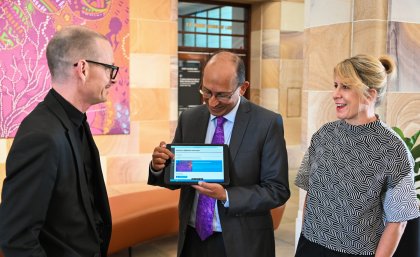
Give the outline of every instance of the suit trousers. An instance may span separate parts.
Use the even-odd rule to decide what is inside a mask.
[[[331,250],[327,248],[316,243],[311,242],[307,239],[301,234],[300,237],[297,248],[296,252],[295,257],[374,257],[374,255],[356,255],[343,253]]]
[[[186,236],[185,241],[181,255],[181,257],[226,257],[225,246],[224,247],[223,237],[221,232],[215,232],[209,237],[203,241],[200,238],[194,227],[187,226]]]

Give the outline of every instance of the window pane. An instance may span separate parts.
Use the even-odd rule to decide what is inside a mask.
[[[183,46],[182,41],[182,34],[178,34],[178,46]]]
[[[205,33],[206,31],[206,20],[204,19],[196,19],[195,28],[197,29],[194,31],[199,32]]]
[[[187,18],[183,20],[185,21],[184,25],[184,31],[188,31],[193,32],[195,27],[194,26],[195,22],[194,19],[190,18]]]
[[[213,3],[209,4],[201,4],[188,2],[178,1],[178,14],[179,12],[178,28],[179,32],[178,45],[188,47],[213,48],[238,49],[245,49],[246,40],[248,32],[246,28],[247,9],[243,7],[236,7]]]
[[[196,17],[200,17],[205,18],[207,17],[207,12],[200,12],[196,14]]]
[[[223,34],[233,34],[232,27],[232,22],[228,21],[221,21],[221,29],[222,27],[221,32]]]
[[[208,20],[209,25],[208,26],[208,33],[215,33],[219,34],[220,32],[220,21],[216,20]]]
[[[195,38],[194,36],[196,35],[192,34],[184,34],[184,46],[195,46]]]
[[[205,35],[196,35],[196,47],[207,47],[207,36]]]
[[[245,9],[240,7],[233,7],[232,14],[232,19],[237,20],[245,20]]]
[[[244,23],[240,22],[232,22],[222,21],[222,26],[227,27],[225,28],[230,28],[230,30],[226,30],[229,32],[223,32],[222,30],[222,33],[230,34],[243,35],[244,35]]]
[[[178,31],[182,31],[182,24],[183,20],[184,19],[180,18],[178,20]]]
[[[241,37],[222,36],[221,37],[221,48],[234,49],[244,49],[244,39],[245,38]]]
[[[232,37],[230,36],[221,36],[221,48],[225,48],[230,49],[232,48]]]
[[[209,35],[208,38],[208,47],[211,48],[219,48],[219,36]]]
[[[221,9],[218,8],[208,11],[208,17],[211,18],[220,18],[220,14],[219,10]]]
[[[232,7],[230,6],[226,6],[221,8],[221,18],[224,19],[232,19],[233,15],[232,17]]]
[[[243,44],[245,44],[244,39],[243,37],[232,37],[232,48],[235,49],[245,49],[245,45]]]

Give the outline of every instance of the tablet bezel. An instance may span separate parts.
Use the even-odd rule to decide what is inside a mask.
[[[168,145],[167,143],[166,148],[172,152],[172,146],[205,146],[203,147],[210,146],[208,147],[215,146],[223,146],[223,167],[224,177],[223,181],[213,181],[199,180],[210,183],[215,183],[223,185],[228,185],[230,181],[229,174],[230,158],[228,145],[224,144],[215,144],[193,143],[173,143]],[[172,159],[169,159],[166,164],[164,178],[166,185],[196,185],[200,181],[171,181],[171,174],[174,170],[171,170],[173,166],[171,165],[173,161]]]

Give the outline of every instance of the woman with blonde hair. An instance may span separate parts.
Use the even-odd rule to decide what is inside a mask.
[[[388,77],[394,73],[396,68],[395,64],[389,56],[383,56],[378,59],[367,55],[358,55],[342,61],[334,69],[334,82],[333,99],[338,120],[324,125],[313,135],[310,145],[304,157],[295,182],[297,186],[307,191],[302,232],[295,257],[340,256],[392,256],[397,247],[407,221],[419,217],[419,211],[414,184],[413,174],[414,160],[403,142],[394,131],[375,114],[375,108],[381,101],[386,90]]]

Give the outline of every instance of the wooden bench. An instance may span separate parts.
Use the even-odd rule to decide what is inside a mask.
[[[179,190],[174,191],[157,187],[157,189],[124,194],[113,196],[109,198],[113,222],[112,235],[108,255],[128,248],[130,257],[131,255],[131,247],[143,242],[164,236],[177,234],[178,230],[178,208]],[[284,211],[285,205],[271,210],[273,221],[274,229],[278,228]]]
[[[167,235],[175,235],[178,231],[178,210],[179,190],[174,191],[163,188],[136,192],[114,196],[111,196],[109,199],[113,223],[111,240],[108,252],[108,255],[124,249],[128,249],[131,255],[131,247],[139,243]]]

